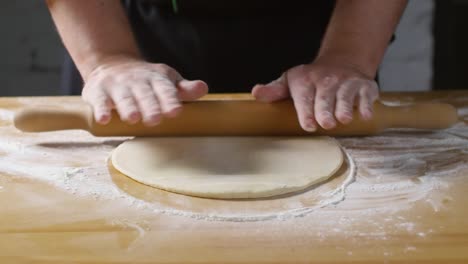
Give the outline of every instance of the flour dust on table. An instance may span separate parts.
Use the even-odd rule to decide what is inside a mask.
[[[117,206],[127,206],[151,214],[166,214],[203,220],[228,221],[266,221],[285,220],[297,217],[313,217],[322,222],[332,219],[341,219],[349,214],[360,214],[364,217],[379,214],[390,215],[394,212],[411,209],[415,201],[423,201],[435,211],[444,210],[444,201],[451,200],[451,194],[446,191],[451,183],[457,182],[455,178],[465,181],[468,169],[468,135],[465,124],[461,123],[452,128],[437,132],[404,130],[393,130],[377,136],[357,138],[341,138],[337,140],[343,147],[346,157],[336,176],[332,177],[322,184],[291,195],[282,195],[278,197],[244,201],[207,199],[167,192],[138,183],[124,176],[110,166],[108,158],[114,149],[129,138],[96,138],[83,131],[67,131],[38,134],[24,134],[15,130],[11,123],[14,111],[1,109],[0,114],[0,121],[10,123],[0,127],[0,184],[5,192],[9,181],[14,181],[20,178],[44,182],[79,199],[92,199],[109,201]],[[326,219],[321,219],[321,215],[327,215]]]

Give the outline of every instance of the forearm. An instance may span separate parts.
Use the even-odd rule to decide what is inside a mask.
[[[388,44],[402,14],[407,2],[406,0],[394,0],[390,1],[372,0],[337,0],[336,6],[321,46],[317,59],[326,59],[348,64],[354,67],[370,78],[374,77],[381,62]]]
[[[129,23],[119,0],[48,0],[47,3],[51,14],[66,48],[69,52],[77,66],[85,81],[91,72],[108,59],[118,56],[140,57]]]

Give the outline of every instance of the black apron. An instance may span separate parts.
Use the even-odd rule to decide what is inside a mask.
[[[208,83],[211,92],[220,93],[249,92],[256,83],[267,83],[277,78],[286,70],[297,65],[311,62],[315,58],[334,6],[334,1],[326,0],[277,0],[224,1],[218,0],[177,0],[177,10],[174,10],[171,0],[124,0],[122,1],[141,52],[147,61],[167,64],[175,69],[188,79],[201,79]],[[67,94],[81,94],[82,83],[77,76],[78,72],[68,57],[64,68],[62,85]]]

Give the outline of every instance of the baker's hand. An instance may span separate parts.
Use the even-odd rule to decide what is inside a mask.
[[[290,96],[293,100],[298,116],[301,127],[305,130],[311,132],[315,131],[318,125],[325,129],[332,129],[337,125],[337,121],[346,124],[350,123],[353,118],[353,106],[357,103],[360,114],[364,120],[372,119],[374,101],[378,98],[378,87],[376,82],[352,66],[338,63],[328,62],[315,62],[311,64],[297,66],[288,70],[278,79],[266,85],[261,84],[257,85],[253,88],[252,93],[257,100],[265,102],[272,102],[284,99]]]
[[[188,101],[197,99],[207,93],[208,88],[206,83],[198,80],[194,81],[185,80],[177,71],[166,65],[162,64],[153,64],[132,58],[124,57],[110,59],[92,71],[86,79],[85,85],[82,94],[83,99],[92,105],[95,119],[98,123],[105,124],[109,122],[111,117],[111,111],[114,107],[122,120],[132,124],[142,120],[146,125],[151,126],[159,123],[163,115],[167,117],[175,117],[182,108],[181,101]]]

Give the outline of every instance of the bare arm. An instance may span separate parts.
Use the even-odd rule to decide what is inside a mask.
[[[47,0],[48,7],[62,39],[67,49],[72,57],[84,79],[86,80],[90,73],[106,60],[115,56],[127,56],[137,58],[140,56],[128,22],[120,2],[116,0]]]
[[[138,122],[141,118],[147,125],[155,125],[159,123],[162,115],[173,118],[181,109],[180,100],[193,100],[207,93],[207,85],[200,81],[187,81],[176,71],[167,65],[148,63],[141,58],[128,21],[123,9],[119,0],[48,0],[47,4],[64,43],[85,81],[85,86],[82,93],[83,99],[93,106],[95,119],[100,123],[104,124],[110,121],[111,108],[116,108],[122,120],[132,123]]]
[[[381,63],[383,56],[407,3],[407,0],[392,0],[388,1],[374,0],[338,0],[332,17],[323,40],[318,59],[340,60],[352,64],[365,74],[370,78],[374,78],[379,65]]]

